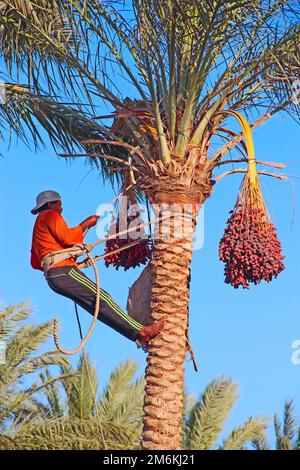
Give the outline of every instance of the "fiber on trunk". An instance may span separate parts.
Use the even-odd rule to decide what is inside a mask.
[[[186,336],[189,295],[189,272],[193,249],[194,222],[189,225],[185,223],[186,229],[182,238],[174,238],[174,230],[175,224],[171,224],[171,236],[167,238],[159,238],[155,240],[154,253],[151,262],[153,276],[151,309],[153,318],[164,322],[165,326],[161,334],[150,342],[147,362],[144,410],[145,414],[142,445],[142,449],[180,449],[183,405],[184,361],[186,354]],[[183,217],[176,216],[176,223],[182,223]]]

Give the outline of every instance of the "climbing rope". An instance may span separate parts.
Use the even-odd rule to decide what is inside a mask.
[[[105,238],[90,245],[87,245],[83,248],[88,258],[78,265],[79,268],[86,267],[92,265],[94,271],[96,284],[96,300],[93,318],[92,322],[88,331],[84,339],[83,339],[78,347],[72,350],[68,350],[61,347],[58,338],[58,319],[55,318],[53,321],[53,337],[55,345],[58,351],[66,355],[73,355],[79,352],[83,348],[90,336],[98,318],[99,307],[100,303],[100,286],[99,273],[97,268],[95,262],[108,256],[126,249],[140,242],[138,239],[122,247],[100,256],[93,258],[90,251],[93,247],[116,236],[116,235],[111,237]],[[139,227],[145,226],[157,220],[164,220],[167,218],[160,218],[158,217],[152,221],[144,223]],[[117,235],[128,233],[136,229],[135,226],[134,228],[120,232]]]
[[[99,273],[93,258],[87,250],[87,255],[91,264],[92,264],[94,270],[96,285],[96,300],[93,318],[92,322],[88,331],[85,337],[81,341],[80,345],[76,348],[72,350],[67,350],[60,346],[58,338],[58,320],[54,318],[53,325],[53,337],[55,345],[59,352],[66,355],[72,355],[78,353],[85,345],[90,336],[97,321],[100,303],[100,284]]]
[[[133,226],[132,228],[119,232],[109,237],[106,237],[91,244],[87,244],[77,245],[78,254],[76,254],[76,249],[73,248],[62,250],[58,253],[67,255],[72,249],[72,256],[76,258],[84,253],[88,256],[82,263],[78,264],[79,268],[87,267],[92,265],[95,274],[96,292],[96,300],[92,322],[86,335],[81,341],[81,342],[77,348],[71,350],[67,350],[60,345],[58,337],[58,319],[53,319],[53,337],[55,345],[58,351],[66,355],[73,355],[79,352],[84,347],[92,332],[97,321],[98,317],[100,302],[100,284],[99,273],[95,262],[106,257],[129,248],[140,242],[140,240],[136,240],[129,243],[122,247],[99,256],[92,257],[90,251],[98,245],[114,238],[117,236],[128,234],[137,229]],[[169,218],[169,213],[164,217],[157,217],[142,224],[138,224],[140,229],[158,221],[163,221]],[[131,184],[110,202],[110,204],[122,196],[133,184]],[[181,212],[175,212],[171,215],[182,215]],[[52,262],[54,255],[50,253],[44,259],[52,256]],[[193,218],[193,215],[187,217]]]
[[[99,425],[101,437],[105,451],[107,448],[103,430],[102,425],[102,423],[98,407],[98,405],[94,390],[93,389],[90,373],[90,369],[85,349],[83,347],[83,356],[86,368],[90,393],[92,398],[97,418]],[[76,317],[81,341],[83,340],[83,335],[77,306],[76,302],[74,302],[75,306]]]

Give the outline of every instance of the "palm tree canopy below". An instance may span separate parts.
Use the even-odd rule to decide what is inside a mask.
[[[130,360],[121,363],[113,370],[103,391],[99,393],[97,370],[85,352],[80,356],[77,367],[72,367],[65,358],[53,351],[38,353],[50,334],[50,324],[45,324],[33,326],[27,323],[32,310],[24,303],[6,308],[0,312],[0,341],[6,345],[5,363],[0,365],[1,376],[0,387],[1,406],[0,411],[0,448],[7,449],[95,449],[104,448],[101,436],[102,431],[107,449],[137,449],[142,428],[144,377],[134,379],[138,365]],[[209,383],[197,400],[191,395],[185,394],[183,437],[183,448],[192,450],[225,449],[235,450],[246,448],[252,442],[256,450],[270,449],[272,446],[267,442],[265,432],[268,420],[259,416],[252,416],[224,437],[224,426],[238,398],[238,387],[231,379],[220,377]],[[298,449],[300,432],[295,415],[293,399],[285,403],[282,424],[275,413],[274,424],[277,450],[287,450]],[[24,388],[32,374],[38,372],[40,380]],[[53,376],[48,368],[53,365],[60,366],[60,374]]]
[[[30,368],[25,358],[28,353],[24,333],[31,331],[31,351],[36,353],[42,342],[41,336],[45,335],[44,325],[39,325],[33,330],[27,324],[20,328],[18,323],[29,318],[30,310],[23,304],[1,311],[1,339],[5,337],[8,349],[6,365],[1,368],[3,382],[0,387],[1,403],[0,416],[1,420],[0,449],[138,449],[142,429],[144,377],[134,379],[138,365],[130,360],[122,363],[113,370],[103,391],[99,393],[97,370],[85,352],[79,358],[77,367],[72,367],[67,360],[56,354],[48,353],[36,356]],[[225,422],[237,399],[237,385],[230,380],[220,377],[209,384],[196,402],[193,397],[186,394],[185,421],[183,432],[183,447],[192,450],[201,450],[214,448],[225,449],[241,449],[251,442],[265,439],[266,418],[251,417],[242,425],[232,431],[221,445],[217,446],[217,442],[223,430]],[[33,371],[39,371],[40,382],[23,391],[18,384]],[[23,368],[17,368],[14,376],[11,367],[11,352],[13,343],[18,346],[18,356],[22,358]],[[48,367],[52,364],[60,365],[61,374],[53,377]]]
[[[92,364],[87,354],[84,352],[80,357],[76,368],[68,365],[61,368],[62,380],[44,388],[44,399],[37,403],[40,412],[39,416],[19,427],[16,434],[12,436],[17,443],[18,449],[83,449],[87,450],[106,449],[122,450],[138,448],[142,426],[142,411],[144,379],[133,380],[138,366],[131,360],[122,363],[113,371],[103,392],[99,394],[97,369]],[[47,373],[43,380],[49,377]]]
[[[127,361],[121,364],[113,371],[103,392],[99,395],[97,369],[93,366],[86,353],[80,356],[77,367],[72,367],[62,355],[56,351],[39,351],[52,334],[52,323],[33,325],[28,322],[32,311],[25,302],[9,307],[0,311],[0,346],[4,345],[0,366],[0,449],[45,449],[82,448],[89,449],[110,448],[117,449],[136,448],[139,442],[142,426],[142,409],[144,382],[143,378],[133,379],[138,365],[131,361]],[[52,373],[52,366],[56,366],[56,374]],[[57,375],[57,365],[61,370]]]
[[[0,311],[0,342],[3,347],[3,357],[0,366],[0,432],[4,430],[8,423],[14,423],[14,427],[19,423],[25,422],[38,414],[38,410],[35,400],[39,393],[43,388],[55,383],[58,377],[49,377],[42,382],[34,379],[36,373],[43,373],[50,366],[66,366],[67,360],[56,351],[46,351],[39,354],[39,350],[49,338],[52,332],[51,324],[49,322],[35,326],[28,323],[22,323],[30,317],[31,311],[26,303],[8,307]]]

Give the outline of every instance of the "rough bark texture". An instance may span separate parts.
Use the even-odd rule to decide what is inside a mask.
[[[182,238],[174,238],[173,232],[175,224],[171,224],[171,237],[162,237],[155,240],[154,255],[151,262],[153,271],[152,298],[151,306],[153,319],[164,321],[165,325],[163,332],[157,337],[151,341],[147,360],[144,410],[145,414],[142,445],[142,449],[180,449],[183,406],[184,361],[186,354],[186,334],[188,315],[189,293],[189,273],[193,250],[193,241],[194,223],[186,221],[186,229]],[[182,218],[176,217],[177,223],[182,223]]]
[[[157,226],[154,232],[154,251],[151,263],[152,276],[151,309],[153,320],[163,320],[165,325],[163,331],[157,337],[150,341],[147,360],[144,408],[144,426],[141,447],[146,450],[173,449],[180,449],[183,406],[184,364],[187,347],[186,337],[188,318],[190,266],[193,250],[193,238],[195,226],[195,217],[204,201],[211,195],[213,186],[212,171],[207,165],[207,157],[198,147],[190,149],[188,157],[184,159],[172,155],[172,161],[167,165],[158,160],[149,164],[140,183],[140,189],[144,191],[152,205],[154,212],[161,210],[164,217],[166,211],[173,211],[182,215],[174,216],[177,224],[186,228],[179,238],[176,224],[171,223],[169,236],[157,231]],[[188,219],[188,209],[194,216]]]

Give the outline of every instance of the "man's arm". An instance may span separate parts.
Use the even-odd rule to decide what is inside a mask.
[[[88,228],[92,227],[92,226],[96,225],[97,222],[99,218],[99,216],[95,215],[89,217],[79,224],[81,227],[83,232]]]
[[[55,239],[64,247],[69,247],[75,244],[83,242],[83,233],[86,229],[86,228],[94,226],[97,222],[99,216],[92,216],[84,220],[82,223],[75,227],[69,228],[67,224],[63,218],[58,212],[54,211],[49,212],[49,216],[47,221],[49,230]]]

